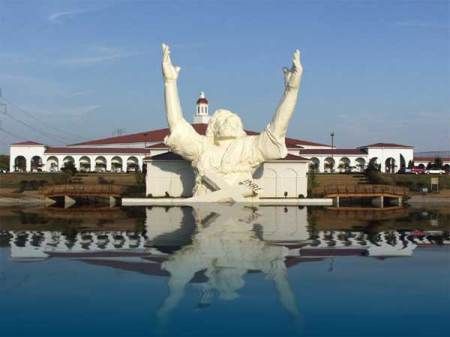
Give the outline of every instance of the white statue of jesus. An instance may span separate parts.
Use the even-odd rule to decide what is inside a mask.
[[[196,198],[220,189],[232,191],[233,189],[242,188],[243,182],[251,182],[253,172],[263,161],[284,158],[287,154],[285,143],[285,138],[289,122],[296,106],[303,70],[300,60],[300,53],[298,49],[293,53],[292,65],[290,69],[284,68],[285,89],[280,103],[271,122],[267,126],[259,135],[247,135],[244,130],[242,122],[238,115],[228,110],[222,109],[215,111],[208,124],[206,135],[199,135],[190,124],[184,119],[178,93],[177,83],[180,67],[174,66],[171,61],[169,47],[163,43],[162,49],[163,54],[162,69],[164,80],[166,112],[170,133],[165,142],[171,150],[191,162],[196,174],[196,179],[193,193]],[[256,191],[250,189],[245,196],[249,196]]]

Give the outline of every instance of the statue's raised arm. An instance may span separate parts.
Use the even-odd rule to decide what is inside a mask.
[[[273,118],[269,126],[271,133],[278,138],[284,138],[287,132],[288,124],[293,113],[296,105],[303,72],[303,68],[300,59],[300,52],[297,48],[293,55],[291,69],[285,68],[283,69],[284,73],[285,88],[284,93]]]
[[[168,123],[171,130],[173,130],[180,121],[184,120],[181,106],[179,98],[177,85],[177,81],[179,74],[181,68],[173,65],[170,56],[170,49],[168,45],[162,43],[162,70],[164,81],[165,104]]]

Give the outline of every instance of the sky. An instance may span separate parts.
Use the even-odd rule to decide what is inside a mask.
[[[450,23],[449,1],[175,1],[38,1],[0,0],[0,86],[1,90],[0,107],[0,154],[8,151],[8,144],[21,140],[35,140],[51,145],[69,144],[83,140],[110,136],[118,132],[131,133],[166,127],[160,66],[162,41],[171,45],[173,62],[182,68],[178,83],[184,114],[191,121],[199,91],[204,91],[210,102],[210,111],[225,107],[239,114],[248,130],[262,130],[270,120],[283,93],[282,67],[291,65],[291,54],[297,48],[301,50],[304,72],[299,102],[288,132],[291,137],[329,144],[331,130],[337,147],[348,148],[379,142],[389,142],[412,145],[419,150],[450,150],[450,69],[449,41]]]

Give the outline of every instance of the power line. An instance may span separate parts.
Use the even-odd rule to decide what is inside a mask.
[[[0,127],[0,131],[8,135],[17,139],[22,139],[22,138]]]
[[[7,108],[5,104],[3,109],[2,114],[8,117],[18,123],[23,125],[36,132],[46,137],[57,139],[62,142],[64,143],[67,141],[63,139],[63,138],[49,132],[45,131],[43,131],[24,121],[20,119],[9,113]]]
[[[67,131],[63,129],[53,126],[47,123],[43,122],[41,118],[37,117],[31,112],[21,107],[12,101],[1,96],[1,90],[0,93],[0,98],[2,99],[10,105],[14,106],[17,109],[31,118],[40,123],[44,126],[48,128],[50,128],[60,133],[69,135],[72,137],[79,139],[83,139],[83,137]]]

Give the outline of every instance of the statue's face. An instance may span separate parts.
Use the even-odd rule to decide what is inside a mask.
[[[241,120],[238,116],[233,113],[230,113],[217,116],[214,127],[214,137],[217,139],[223,139],[236,138],[241,137],[244,133]]]

